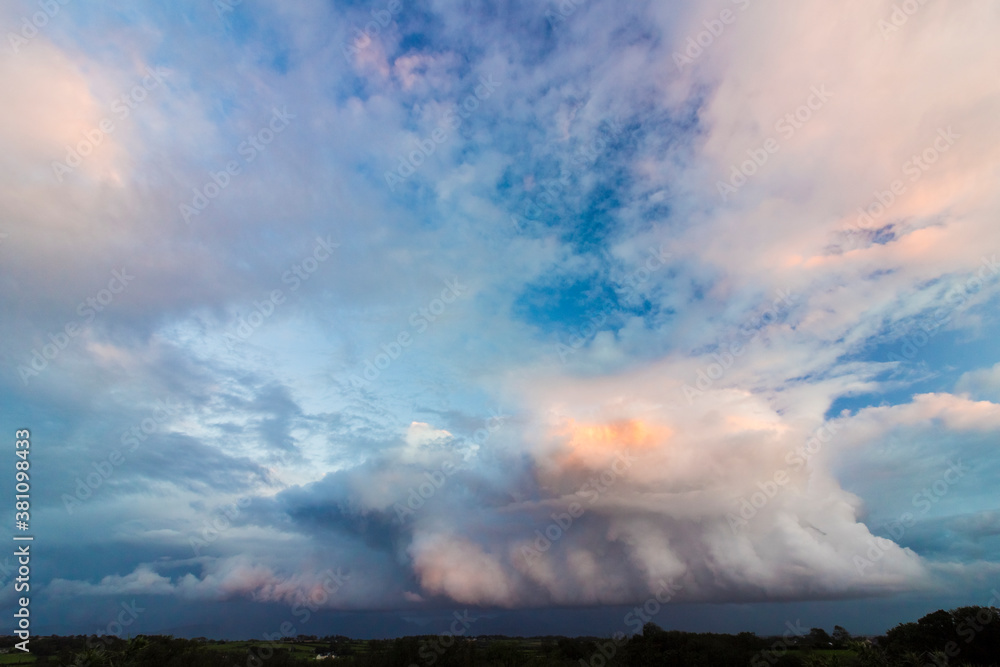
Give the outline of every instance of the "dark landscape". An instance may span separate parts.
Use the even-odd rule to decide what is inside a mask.
[[[300,635],[273,642],[184,639],[160,635],[123,638],[112,636],[36,637],[32,655],[6,653],[0,656],[0,665],[19,665],[93,667],[208,667],[218,665],[281,666],[323,663],[346,667],[498,667],[589,666],[594,667],[675,665],[679,667],[854,667],[993,666],[1000,663],[1000,608],[970,606],[926,615],[915,622],[902,623],[879,637],[853,637],[847,629],[836,625],[831,632],[813,627],[808,633],[763,637],[747,632],[736,634],[696,633],[665,630],[648,622],[640,633],[629,637],[530,637],[423,635],[384,640],[362,640],[341,636]],[[18,638],[2,637],[0,646],[9,652]]]

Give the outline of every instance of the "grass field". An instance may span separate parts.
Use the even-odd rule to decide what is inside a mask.
[[[550,638],[490,638],[478,640],[475,647],[476,661],[483,660],[485,664],[523,664],[530,661],[542,659],[551,648],[552,642]],[[241,652],[250,649],[259,656],[263,653],[266,658],[269,651],[289,651],[304,664],[333,664],[329,663],[315,663],[314,657],[317,652],[326,653],[330,643],[318,641],[288,642],[270,642],[254,640],[243,640],[203,644],[205,650],[216,652],[237,651]],[[848,650],[821,649],[809,651],[810,655],[827,660],[829,665],[847,665],[855,656],[855,652]],[[34,665],[36,660],[35,655],[17,652],[0,655],[0,667],[11,665]],[[356,656],[367,654],[372,650],[372,646],[367,640],[340,641],[340,646]],[[800,653],[795,649],[791,649],[791,653]]]

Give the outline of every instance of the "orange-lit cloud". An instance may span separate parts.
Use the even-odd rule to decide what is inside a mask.
[[[564,445],[554,458],[555,462],[562,468],[577,469],[594,469],[607,466],[614,458],[625,451],[648,450],[665,445],[672,435],[672,430],[666,427],[636,419],[618,421],[605,424],[588,424],[569,419],[558,432],[559,437],[565,439]]]

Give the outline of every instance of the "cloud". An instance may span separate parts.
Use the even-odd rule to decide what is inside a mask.
[[[955,391],[967,394],[977,398],[994,401],[1000,401],[1000,363],[990,368],[980,369],[964,373],[956,384]]]
[[[280,577],[268,568],[253,564],[245,557],[209,561],[201,577],[189,574],[173,579],[160,575],[144,564],[128,575],[114,575],[105,577],[96,584],[54,578],[48,586],[48,593],[59,598],[86,596],[173,595],[189,600],[227,600],[241,595],[262,602],[274,602],[300,603],[307,599],[313,589],[323,586],[320,580],[300,576]]]
[[[677,60],[721,9],[588,2],[553,24],[543,7],[519,3],[495,11],[439,0],[403,8],[368,44],[353,43],[371,8],[240,5],[220,16],[202,3],[116,14],[70,7],[18,57],[0,63],[0,79],[12,93],[3,107],[0,272],[2,395],[15,411],[0,420],[12,430],[28,423],[58,445],[39,449],[38,462],[67,493],[139,428],[143,445],[69,518],[57,494],[37,501],[63,530],[52,546],[71,554],[110,540],[119,551],[113,563],[84,558],[45,584],[62,599],[150,593],[191,601],[244,599],[263,604],[307,597],[334,566],[351,570],[351,583],[321,606],[346,609],[406,609],[457,604],[512,608],[641,603],[664,579],[683,584],[677,600],[714,603],[837,599],[938,592],[986,576],[1000,560],[995,540],[996,434],[1000,427],[996,335],[997,233],[998,92],[985,62],[996,61],[997,8],[991,3],[927,4],[894,31],[880,28],[893,3],[725,4],[736,18],[686,63]],[[50,168],[144,78],[148,68],[166,74],[62,184]],[[253,499],[238,521],[193,562],[189,540],[237,496]],[[79,311],[123,266],[136,277],[88,320]],[[239,322],[267,309],[267,316],[239,346],[226,344]],[[307,268],[317,236],[341,244],[329,261]],[[180,213],[196,192],[215,192],[188,225]],[[403,158],[414,169],[396,189],[385,182]],[[467,287],[448,305],[438,296],[455,281]],[[269,129],[276,108],[290,115],[286,130]],[[47,364],[37,376],[21,374],[37,353]],[[161,399],[179,406],[165,419],[152,418]],[[484,100],[474,94],[485,76],[498,84]],[[80,332],[61,344],[68,323]]]

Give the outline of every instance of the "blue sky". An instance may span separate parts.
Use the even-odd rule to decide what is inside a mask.
[[[940,607],[987,603],[1000,581],[1000,456],[1000,351],[997,346],[999,96],[995,84],[997,8],[991,3],[929,4],[902,15],[887,1],[771,7],[757,2],[492,4],[449,1],[229,3],[218,1],[106,6],[12,2],[0,8],[3,154],[0,158],[0,388],[2,433],[32,430],[33,606],[38,633],[82,633],[112,624],[123,602],[144,608],[127,632],[256,637],[292,619],[301,633],[382,636],[443,630],[454,611],[471,610],[479,632],[610,634],[667,580],[680,590],[654,620],[666,628],[779,633],[787,620],[873,633]],[[13,576],[1,570],[4,602],[14,605]]]

